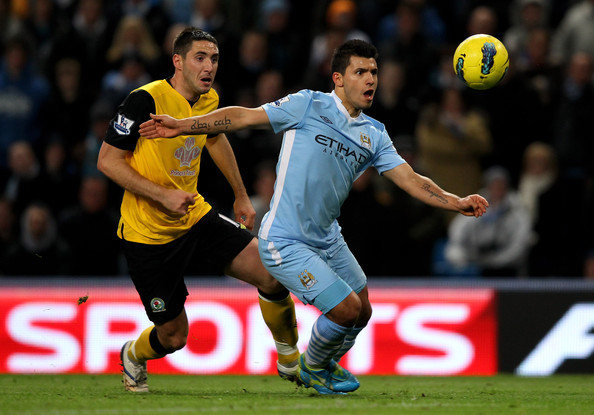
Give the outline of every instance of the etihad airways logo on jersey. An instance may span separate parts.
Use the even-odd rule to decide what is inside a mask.
[[[180,167],[190,167],[192,160],[198,158],[201,151],[199,147],[195,147],[195,137],[187,137],[182,147],[177,148],[173,156],[180,161]],[[171,175],[195,175],[195,171],[171,171]]]
[[[346,146],[338,140],[322,135],[318,135],[314,138],[316,142],[324,147],[323,151],[335,156],[351,162],[360,164],[365,162],[367,158],[367,154],[361,152],[357,152],[357,147],[353,148]]]

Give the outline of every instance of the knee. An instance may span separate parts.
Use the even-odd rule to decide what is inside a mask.
[[[372,314],[372,309],[371,305],[367,302],[367,304],[363,303],[361,309],[356,325],[359,327],[365,327],[368,323],[371,318]]]
[[[327,312],[328,319],[329,318],[336,323],[344,327],[352,327],[359,323],[362,307],[361,300],[355,295],[352,293],[328,313]]]
[[[265,273],[266,276],[260,279],[260,280],[256,286],[259,290],[266,294],[276,294],[281,292],[286,291],[286,288],[278,281],[274,278],[268,273]]]

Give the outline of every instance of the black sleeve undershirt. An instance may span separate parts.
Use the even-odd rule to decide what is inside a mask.
[[[120,149],[133,151],[140,136],[138,131],[140,124],[150,119],[150,113],[156,113],[156,108],[154,100],[151,94],[144,90],[136,90],[129,94],[118,107],[115,117],[110,121],[105,138],[105,142]],[[126,125],[123,127],[121,120],[126,120]]]

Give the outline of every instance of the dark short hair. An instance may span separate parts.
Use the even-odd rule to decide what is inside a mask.
[[[218,46],[216,38],[209,33],[200,29],[193,27],[187,27],[178,34],[174,40],[173,45],[173,54],[178,54],[185,57],[186,53],[191,49],[193,41],[207,41],[212,43]]]
[[[377,48],[373,45],[365,41],[357,39],[353,39],[345,42],[334,51],[331,63],[331,73],[337,72],[343,74],[344,74],[350,62],[350,58],[354,56],[366,58],[373,58],[377,60],[379,54]]]

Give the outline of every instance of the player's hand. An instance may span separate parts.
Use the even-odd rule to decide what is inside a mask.
[[[160,115],[150,114],[151,119],[143,123],[139,126],[139,131],[140,135],[150,139],[159,138],[172,138],[181,135],[181,130],[178,126],[179,120],[165,114]]]
[[[233,206],[235,216],[235,220],[239,223],[245,226],[247,229],[252,230],[254,226],[255,222],[255,215],[256,213],[251,202],[247,196],[243,198],[237,198],[234,203]]]
[[[489,205],[485,198],[477,194],[473,194],[468,196],[461,199],[459,203],[460,213],[466,216],[470,216],[479,217],[483,215],[486,211]]]
[[[184,216],[188,213],[189,207],[195,203],[195,199],[198,195],[198,193],[189,193],[184,191],[180,189],[168,189],[168,191],[164,193],[164,196],[160,202],[167,211],[176,215]]]

